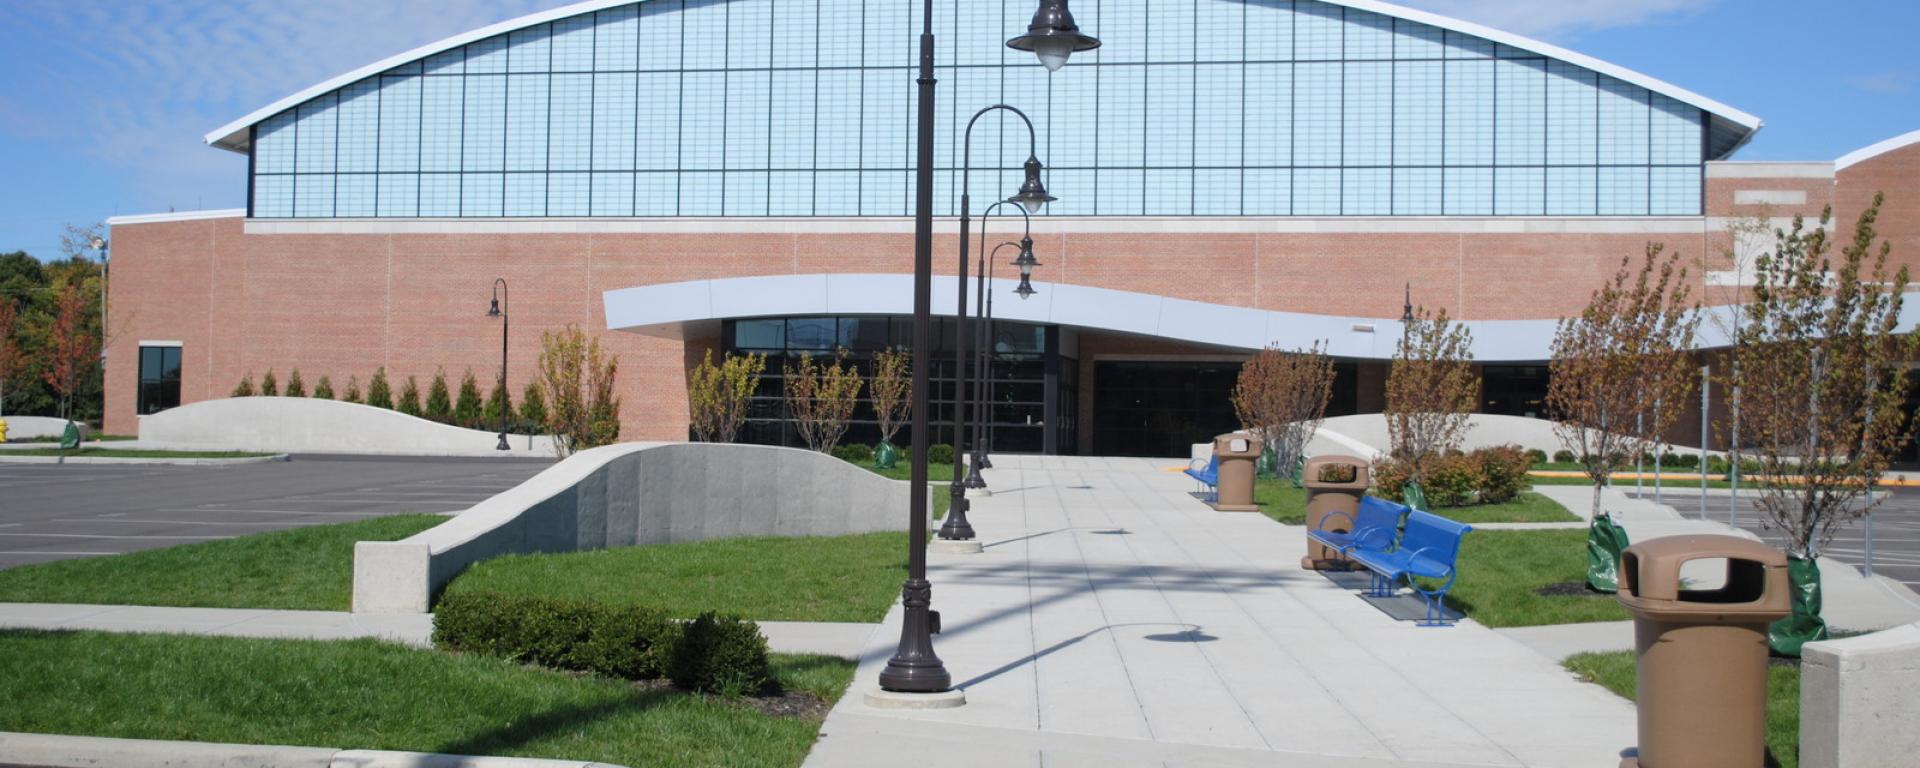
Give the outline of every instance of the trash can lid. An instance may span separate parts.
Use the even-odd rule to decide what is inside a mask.
[[[1315,489],[1330,489],[1365,488],[1370,485],[1369,464],[1365,459],[1342,455],[1325,454],[1308,459],[1304,464],[1301,473],[1301,482],[1303,487]],[[1345,481],[1321,480],[1321,467],[1349,466],[1354,468],[1352,479]]]
[[[1245,432],[1234,432],[1219,435],[1214,438],[1214,452],[1235,457],[1256,456],[1262,452],[1264,446],[1261,440]]]
[[[1655,538],[1632,545],[1621,555],[1620,572],[1623,580],[1616,598],[1635,615],[1647,614],[1665,618],[1755,618],[1784,615],[1790,608],[1790,593],[1786,570],[1787,558],[1782,550],[1757,541],[1729,535],[1698,534]],[[1686,589],[1681,580],[1681,569],[1686,563],[1701,560],[1727,560],[1726,583],[1715,589]]]

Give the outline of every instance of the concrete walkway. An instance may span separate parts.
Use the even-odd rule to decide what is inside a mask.
[[[431,647],[432,614],[357,614],[348,612],[17,603],[0,603],[0,628],[21,629],[167,633],[264,638],[333,640],[367,638],[387,640],[420,647]],[[758,621],[774,653],[818,654],[856,659],[868,645],[878,625],[853,623]]]
[[[934,604],[946,625],[935,646],[969,700],[964,708],[936,711],[877,710],[863,702],[897,640],[901,609],[892,610],[864,658],[853,688],[829,716],[808,768],[895,765],[903,748],[927,765],[1062,766],[1615,766],[1636,737],[1633,706],[1597,686],[1580,683],[1551,659],[1469,620],[1444,629],[1418,628],[1361,599],[1349,576],[1341,582],[1297,568],[1305,549],[1304,532],[1255,514],[1216,513],[1192,497],[1190,480],[1158,471],[1164,460],[1005,456],[986,474],[995,495],[976,501],[971,517],[988,548],[981,555],[933,557]]]

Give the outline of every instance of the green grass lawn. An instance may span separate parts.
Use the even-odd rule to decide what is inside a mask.
[[[506,660],[455,655],[366,640],[334,642],[119,634],[0,631],[0,699],[33,704],[0,708],[0,730],[128,738],[289,745],[555,758],[636,766],[789,768],[800,764],[818,735],[818,721],[767,715],[744,704],[657,687],[645,689],[623,681],[530,668]],[[785,687],[836,700],[852,678],[853,662],[824,657],[775,656],[774,671]]]
[[[1,456],[120,458],[169,459],[223,459],[264,457],[277,454],[252,452],[154,450],[83,447],[78,449],[68,450],[57,448],[38,448],[10,449],[0,452]]]
[[[438,515],[403,515],[308,527],[104,557],[68,560],[0,570],[0,602],[47,602],[195,607],[348,610],[351,602],[352,554],[354,542],[399,540],[446,521]]]
[[[747,538],[632,547],[568,553],[506,556],[480,562],[455,579],[448,591],[471,589],[585,599],[606,603],[658,606],[678,617],[689,618],[709,609],[757,620],[879,622],[896,599],[905,571],[905,536],[892,532],[838,537],[800,538]]]
[[[1768,751],[1782,768],[1798,768],[1799,731],[1800,671],[1797,667],[1771,666],[1768,673],[1767,734]],[[1634,653],[1620,652],[1578,654],[1566,660],[1564,665],[1587,681],[1596,683],[1631,701],[1636,698],[1636,671]]]
[[[1534,590],[1553,584],[1585,582],[1586,530],[1551,530],[1517,531],[1473,531],[1464,538],[1459,558],[1461,575],[1447,598],[1453,607],[1486,626],[1502,627],[1626,620],[1628,615],[1611,595],[1588,594],[1544,597]]]
[[[1572,522],[1580,519],[1556,502],[1536,493],[1524,492],[1512,500],[1504,503],[1441,508],[1434,511],[1439,515],[1465,523],[1508,522]],[[1256,480],[1255,500],[1263,513],[1281,523],[1292,525],[1304,525],[1306,521],[1306,491],[1294,486],[1289,479]]]

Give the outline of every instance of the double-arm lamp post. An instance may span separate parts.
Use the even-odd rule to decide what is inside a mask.
[[[926,579],[927,509],[927,421],[931,332],[932,230],[935,101],[935,40],[933,34],[933,0],[923,0],[923,23],[919,39],[915,194],[913,355],[910,433],[911,443],[910,497],[909,574],[902,587],[904,613],[899,647],[878,678],[881,689],[905,693],[939,693],[951,688],[951,677],[934,650],[930,636],[938,621],[931,609],[931,583]],[[1008,47],[1035,52],[1050,72],[1061,68],[1071,53],[1096,48],[1100,41],[1079,32],[1064,0],[1042,0],[1027,33],[1008,41]],[[964,285],[964,271],[957,276]]]

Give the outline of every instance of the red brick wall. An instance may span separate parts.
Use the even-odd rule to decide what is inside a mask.
[[[1837,232],[1842,242],[1850,241],[1857,218],[1871,203],[1875,193],[1885,193],[1885,198],[1875,229],[1891,245],[1890,270],[1902,265],[1909,267],[1920,279],[1920,144],[1913,144],[1860,162],[1837,173],[1837,189],[1835,197],[1835,221]]]

